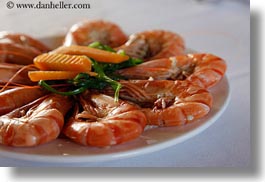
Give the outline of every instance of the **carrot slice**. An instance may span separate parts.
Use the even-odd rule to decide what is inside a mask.
[[[91,61],[88,57],[84,56],[67,55],[63,54],[52,54],[47,53],[37,56],[34,60],[34,65],[41,70],[61,71],[77,71],[82,72],[91,71]]]
[[[31,81],[49,80],[57,80],[72,79],[80,73],[81,72],[73,71],[30,71],[29,70],[28,75]],[[98,74],[94,72],[85,72],[87,73],[91,76],[95,76]]]
[[[51,52],[54,53],[64,54],[77,55],[85,55],[89,57],[94,59],[99,62],[112,63],[120,63],[129,59],[129,56],[125,55],[123,55],[111,52],[85,46],[72,45],[70,46],[63,46],[58,48]]]

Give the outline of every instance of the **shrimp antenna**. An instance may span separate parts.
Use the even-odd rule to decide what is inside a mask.
[[[32,64],[24,66],[17,71],[7,82],[2,88],[0,91],[0,93],[3,92],[7,87],[8,89],[8,86],[12,83],[13,85],[12,81],[23,71],[29,68],[36,67]],[[28,86],[20,84],[16,84],[14,85],[26,87]]]

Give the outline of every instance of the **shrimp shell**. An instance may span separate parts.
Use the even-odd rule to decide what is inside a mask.
[[[64,45],[64,46],[77,45],[81,45],[86,46],[93,42],[97,41],[102,43],[111,47],[117,47],[123,44],[127,41],[127,37],[123,32],[116,24],[106,21],[99,20],[96,20],[92,21],[83,21],[73,25],[70,29],[65,38]]]
[[[155,80],[131,80],[129,81],[119,81],[122,85],[120,92],[120,98],[131,101],[141,106],[142,110],[145,114],[149,125],[168,126],[184,125],[190,122],[192,122],[207,115],[212,107],[212,103],[213,99],[211,93],[205,89],[201,87],[194,85],[189,82],[185,81]],[[107,89],[103,92],[109,95],[113,95],[113,90]]]
[[[146,118],[144,114],[135,106],[124,101],[119,100],[118,102],[115,102],[113,98],[109,96],[102,94],[94,94],[80,97],[80,101],[83,109],[83,111],[77,106],[75,107],[75,111],[73,115],[68,122],[64,130],[64,134],[68,137],[74,141],[83,145],[87,145],[101,147],[119,144],[132,140],[138,137],[144,130],[146,123]]]
[[[224,60],[212,54],[205,54],[201,53],[199,54],[193,54],[181,55],[173,57],[167,58],[158,59],[146,62],[136,66],[124,69],[119,70],[115,72],[127,78],[132,79],[147,79],[151,78],[157,80],[187,80],[195,84],[205,88],[210,88],[217,84],[223,77],[226,71],[226,64]]]
[[[0,117],[0,143],[11,146],[22,147],[26,147],[35,146],[52,141],[58,137],[64,124],[64,116],[69,109],[72,105],[72,102],[67,98],[61,96],[55,95],[49,95],[48,97],[42,98],[29,104],[15,110],[7,114]]]
[[[5,32],[0,32],[0,39],[7,39],[12,41],[13,43],[21,45],[28,47],[31,47],[39,51],[40,52],[48,52],[50,49],[45,45],[39,41],[35,39],[28,35],[24,34],[16,33],[7,32],[3,31]]]
[[[12,33],[8,32],[0,32],[0,62],[8,63],[12,63],[25,65],[32,64],[33,62],[34,57],[44,52],[48,52],[49,48],[47,47],[39,41],[25,34]]]
[[[37,99],[46,94],[46,92],[39,88],[33,87],[35,88],[27,88],[17,87],[19,88],[15,88],[4,91],[0,93],[0,115],[6,114],[6,113],[10,112],[15,109],[29,103],[30,102]]]
[[[132,57],[138,58],[146,60],[150,60],[162,58],[169,58],[167,57],[174,56],[184,54],[185,48],[184,40],[183,40],[181,36],[175,33],[169,31],[159,30],[155,30],[151,31],[147,31],[134,34],[130,36],[128,41],[123,45],[115,49],[118,50],[124,50],[126,54]]]

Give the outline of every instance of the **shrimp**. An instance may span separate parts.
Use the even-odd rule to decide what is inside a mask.
[[[116,103],[113,98],[103,94],[86,94],[81,95],[80,100],[82,109],[81,111],[79,106],[75,106],[75,111],[73,115],[68,122],[63,132],[65,135],[74,141],[83,145],[87,145],[101,147],[114,145],[126,142],[134,139],[138,137],[143,132],[146,125],[146,118],[144,114],[136,106],[120,100]]]
[[[134,80],[126,81],[120,81],[122,87],[120,91],[120,98],[130,101],[140,105],[142,107],[141,111],[145,113],[147,120],[148,125],[167,126],[173,126],[184,125],[194,121],[207,115],[212,107],[212,103],[213,99],[211,93],[205,89],[198,86],[194,85],[189,82],[176,80],[177,81],[165,80]],[[113,95],[113,91],[110,89],[105,89],[104,93],[109,95]]]
[[[50,49],[39,41],[27,35],[23,34],[4,32],[0,32],[0,62],[12,63],[25,65],[33,63],[33,58],[42,53],[50,51],[48,50]]]
[[[70,29],[65,38],[64,45],[64,46],[77,45],[81,45],[86,46],[93,42],[97,41],[102,43],[111,47],[117,47],[123,44],[127,41],[127,37],[119,27],[115,24],[110,22],[99,20],[96,20],[92,21],[84,21],[73,25]]]
[[[195,84],[205,88],[210,88],[217,84],[223,77],[226,71],[226,64],[224,60],[214,55],[210,54],[188,54],[186,55],[181,55],[173,57],[167,58],[158,59],[143,63],[134,67],[118,70],[117,73],[129,79],[148,79],[150,78],[158,80],[167,80],[165,79],[174,80],[187,80]]]
[[[56,95],[49,95],[39,99],[28,104],[0,117],[0,143],[6,145],[20,147],[25,147],[36,146],[45,143],[49,142],[57,138],[60,133],[64,123],[64,116],[71,107],[72,103],[69,99],[62,96]]]
[[[185,48],[184,41],[181,36],[175,33],[169,31],[159,30],[155,30],[151,31],[147,31],[131,35],[128,41],[123,45],[115,49],[118,50],[124,50],[126,54],[132,57],[143,59],[148,61],[149,60],[157,59],[162,58],[167,58],[171,56],[174,56],[184,54]]]
[[[0,63],[0,83],[5,83],[9,82],[14,75],[17,74],[14,78],[11,83],[29,85],[31,85],[36,84],[30,80],[28,76],[28,71],[31,71],[36,70],[35,68],[31,67],[25,67],[22,65],[13,64],[7,63]]]
[[[29,103],[30,102],[37,99],[42,96],[46,94],[46,92],[41,89],[37,87],[31,87],[25,88],[21,87],[17,87],[17,88],[10,89],[2,92],[0,94],[0,115],[6,114],[6,113],[10,112],[15,109]]]
[[[31,47],[36,49],[40,52],[42,53],[44,52],[48,52],[50,49],[45,45],[39,41],[25,34],[14,33],[10,33],[3,31],[5,32],[0,32],[0,39],[8,39],[10,40],[14,43],[22,45]]]

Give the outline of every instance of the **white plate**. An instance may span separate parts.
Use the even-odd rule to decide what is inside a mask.
[[[228,80],[225,76],[220,83],[215,87],[211,89],[214,100],[212,109],[207,116],[195,122],[185,126],[177,127],[172,127],[150,128],[143,133],[141,137],[133,141],[123,144],[106,148],[87,147],[76,144],[68,140],[62,139],[58,139],[50,143],[31,148],[17,148],[0,145],[0,155],[11,158],[38,162],[61,163],[78,163],[98,161],[103,161],[119,159],[127,157],[131,157],[157,151],[177,144],[186,140],[198,134],[206,129],[218,119],[224,111],[228,104],[230,97],[230,93]],[[58,45],[58,42],[61,42],[61,39],[49,39],[48,43],[50,43]]]

